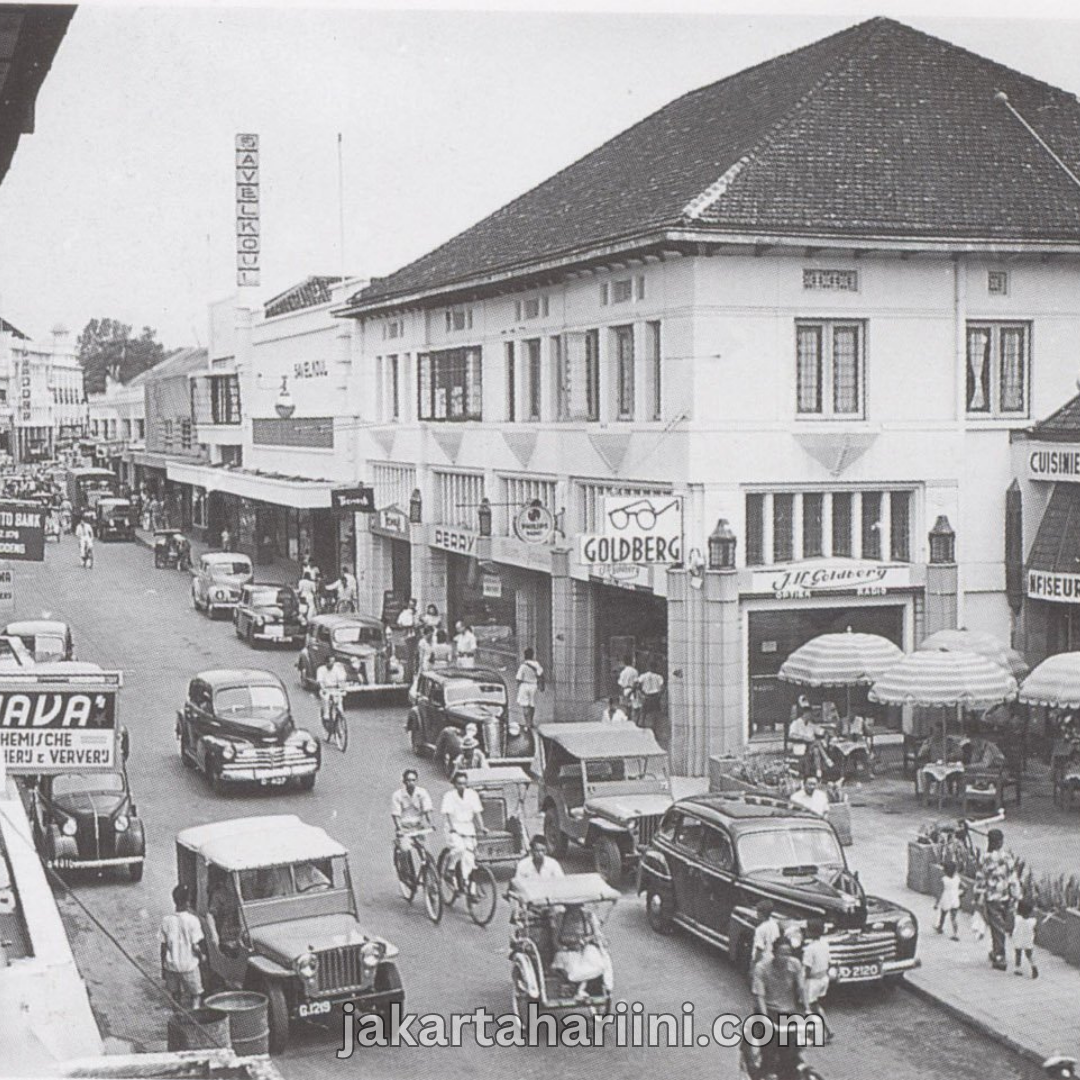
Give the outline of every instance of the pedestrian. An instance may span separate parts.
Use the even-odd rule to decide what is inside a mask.
[[[975,887],[975,899],[990,930],[992,941],[990,960],[996,970],[1008,970],[1006,955],[1006,939],[1011,932],[1020,891],[1017,858],[1004,847],[1004,834],[1000,829],[994,828],[987,833],[987,852],[977,868]]]
[[[456,632],[454,640],[455,658],[455,664],[462,668],[475,668],[475,659],[478,647],[477,640],[470,625],[459,619],[455,626]]]
[[[1034,905],[1030,899],[1025,898],[1018,902],[1010,942],[1013,951],[1015,967],[1013,972],[1017,976],[1022,976],[1022,957],[1026,957],[1032,979],[1038,978],[1039,973],[1034,961],[1035,934],[1037,925],[1037,920],[1034,914]]]
[[[396,620],[396,624],[399,628],[408,629],[413,629],[418,625],[419,618],[417,610],[418,602],[416,598],[411,598],[407,606],[400,611]]]
[[[639,681],[636,681],[630,690],[626,700],[627,709],[632,723],[639,728],[643,726],[643,709],[644,703],[640,688]]]
[[[301,576],[297,585],[297,591],[300,610],[304,621],[308,622],[317,612],[317,588],[313,579],[307,576]]]
[[[517,696],[517,705],[522,708],[523,721],[526,728],[532,728],[534,719],[537,693],[543,690],[544,670],[536,659],[533,648],[525,648],[523,656],[523,660],[516,673],[516,680],[518,685]]]
[[[424,627],[417,645],[418,670],[423,671],[428,671],[432,665],[432,656],[435,645],[435,638],[434,631],[429,627]]]
[[[818,778],[813,775],[807,775],[803,781],[802,787],[794,792],[790,797],[791,802],[823,818],[828,817],[829,807],[829,800],[827,792],[818,786]]]
[[[806,987],[802,964],[795,959],[791,942],[782,933],[774,940],[770,953],[755,964],[752,979],[752,994],[757,1012],[769,1017],[774,1026],[769,1043],[762,1048],[764,1073],[781,1078],[796,1077],[799,1055],[797,1040],[781,1037],[781,1018],[804,1014],[808,1011]]]
[[[429,603],[425,611],[420,620],[423,625],[428,626],[437,631],[441,628],[442,623],[442,619],[437,606],[433,603]]]
[[[232,536],[230,530],[226,527],[222,529],[220,536],[220,542],[221,550],[227,553],[232,550]]]
[[[159,934],[162,977],[168,994],[185,1009],[198,1008],[203,991],[199,963],[207,956],[204,936],[200,920],[191,910],[191,898],[187,886],[178,884],[172,891],[175,912],[165,916],[162,921]]]
[[[453,650],[447,640],[446,632],[441,629],[435,632],[435,642],[430,655],[430,667],[435,668],[445,668],[451,665],[453,658]]]
[[[829,989],[831,959],[829,943],[825,936],[823,919],[815,917],[807,920],[807,940],[803,948],[802,961],[804,970],[808,1011],[821,1017],[826,1042],[832,1042],[833,1033],[825,1015],[822,1003]]]
[[[774,914],[774,907],[771,900],[765,898],[757,903],[755,910],[758,921],[754,934],[753,943],[752,966],[769,957],[774,943],[781,935],[782,929]]]
[[[656,729],[661,712],[661,699],[665,684],[663,676],[656,672],[651,665],[647,664],[638,681],[638,686],[642,700],[642,722],[643,726]]]
[[[630,657],[626,655],[623,659],[623,666],[617,678],[617,684],[620,690],[620,695],[624,705],[628,704],[631,693],[639,677],[639,672],[634,666]]]
[[[618,702],[616,698],[610,697],[604,710],[601,715],[601,722],[606,724],[627,725],[630,723],[629,719],[626,713]]]
[[[959,942],[958,923],[958,912],[960,908],[960,892],[961,882],[955,860],[947,859],[943,864],[942,886],[935,905],[939,915],[935,929],[938,934],[944,933],[944,925],[947,917],[951,920],[952,932],[951,939]]]

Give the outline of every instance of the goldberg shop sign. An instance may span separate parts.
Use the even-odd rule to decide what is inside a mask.
[[[579,564],[587,566],[612,566],[619,565],[640,566],[680,564],[683,557],[682,498],[669,495],[649,495],[645,496],[609,496],[604,499],[601,514],[604,532],[600,534],[583,534],[578,537]]]

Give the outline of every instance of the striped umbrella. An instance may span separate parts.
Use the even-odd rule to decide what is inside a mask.
[[[985,657],[997,663],[1019,680],[1030,670],[1022,654],[1007,645],[995,636],[987,632],[966,630],[961,628],[937,631],[924,640],[918,650],[969,651]]]
[[[779,671],[779,678],[788,682],[814,687],[846,687],[871,684],[903,658],[903,652],[889,640],[878,635],[852,632],[849,627],[846,632],[824,634],[814,638],[790,654]]]
[[[1057,654],[1049,657],[1034,668],[1024,681],[1019,694],[1020,701],[1029,704],[1065,708],[1080,708],[1080,651]]]
[[[967,651],[921,650],[908,655],[875,682],[870,691],[870,698],[883,704],[910,705],[933,707],[983,708],[1015,698],[1017,694],[1017,680],[998,664],[976,653]]]

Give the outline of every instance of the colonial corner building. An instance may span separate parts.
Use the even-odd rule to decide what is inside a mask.
[[[327,279],[311,278],[260,320],[239,318],[235,361],[211,351],[207,380],[237,378],[237,427],[196,424],[209,463],[168,467],[169,478],[201,489],[307,508],[325,552],[355,550],[364,608],[378,614],[415,597],[474,625],[483,661],[513,674],[524,647],[536,648],[560,719],[586,718],[611,692],[625,657],[664,676],[675,769],[702,774],[710,757],[775,733],[788,719],[792,691],[776,678],[784,657],[817,633],[848,628],[882,634],[908,650],[937,628],[964,626],[1012,639],[1032,660],[1080,640],[1080,473],[1080,403],[1074,400],[1080,313],[1080,105],[1072,95],[887,19],[875,19],[681,97],[446,243],[387,277],[329,296]],[[669,499],[679,505],[678,560],[588,558],[579,538],[605,536],[610,507],[635,497],[657,514]],[[374,486],[376,513],[318,525],[333,484]]]

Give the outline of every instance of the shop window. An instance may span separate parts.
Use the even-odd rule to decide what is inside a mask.
[[[861,323],[823,321],[811,323],[798,323],[796,327],[796,357],[797,413],[802,416],[842,417],[856,417],[862,414],[863,354],[863,328]]]
[[[192,447],[192,424],[190,418],[182,418],[180,421],[180,434],[181,450],[190,451]]]
[[[882,558],[881,517],[881,492],[863,492],[861,502],[861,519],[862,557],[868,559],[878,559]]]
[[[570,382],[563,342],[561,336],[553,336],[549,341],[551,361],[555,377],[555,412],[557,420],[564,421],[570,419]]]
[[[1004,415],[1027,415],[1027,389],[1029,377],[1030,325],[1020,323],[969,323],[967,329],[967,365],[966,410],[969,415],[999,416]]]
[[[892,562],[909,562],[911,558],[911,493],[902,491],[889,493],[890,507],[890,549]]]
[[[526,380],[525,419],[531,421],[539,421],[541,416],[542,380],[541,355],[541,344],[539,339],[531,339],[522,343],[525,352]]]
[[[145,430],[146,422],[144,418],[139,418],[135,420],[136,430],[136,436],[139,441],[145,441]]]
[[[386,358],[389,403],[389,418],[395,422],[400,420],[400,368],[398,355],[391,355]]]
[[[832,555],[840,557],[849,557],[853,554],[852,535],[852,493],[840,492],[832,494]]]
[[[778,493],[773,496],[773,561],[777,563],[790,562],[794,557],[794,494]]]
[[[745,510],[746,514],[746,561],[749,566],[761,565],[765,563],[764,541],[764,494],[753,493],[746,496]]]
[[[645,324],[646,335],[645,339],[646,349],[646,360],[649,374],[651,395],[650,411],[649,415],[652,420],[658,421],[662,419],[663,403],[663,386],[661,354],[661,323],[650,321]]]
[[[418,354],[418,417],[422,420],[453,421],[482,420],[482,352],[478,346]]]
[[[239,424],[241,420],[239,379],[237,375],[210,376],[211,406],[213,424]]]
[[[823,555],[824,549],[823,545],[824,497],[823,493],[805,493],[802,499],[803,520],[802,525],[802,558],[808,558],[819,557]]]
[[[616,370],[616,415],[619,420],[632,420],[634,416],[635,389],[634,382],[634,343],[632,326],[612,327]]]
[[[585,333],[585,372],[587,415],[587,419],[591,421],[598,421],[600,417],[600,353],[599,330],[590,330]]]
[[[505,347],[506,407],[506,421],[513,422],[517,420],[516,400],[516,369],[515,342],[506,342]]]

